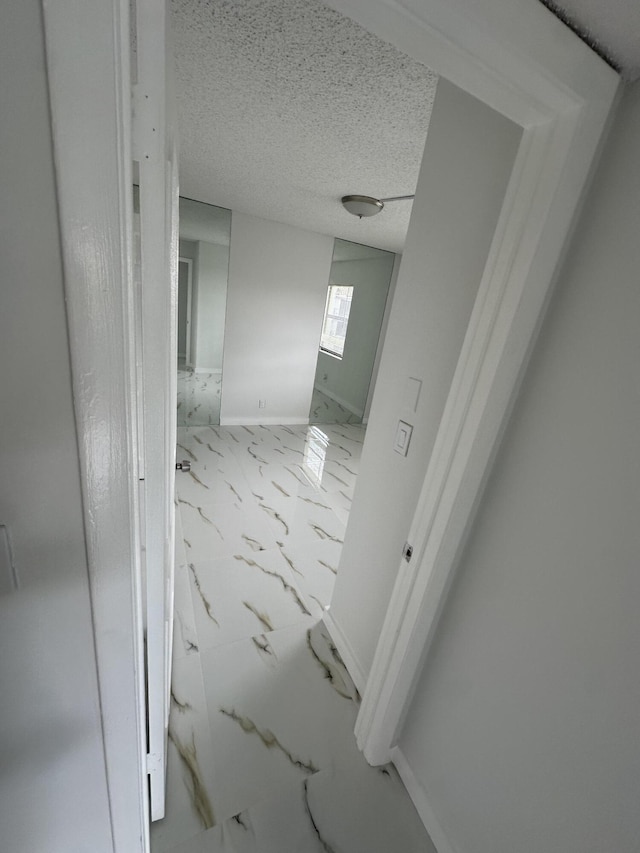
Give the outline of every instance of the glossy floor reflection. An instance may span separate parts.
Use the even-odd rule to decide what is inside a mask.
[[[370,768],[357,749],[353,733],[359,696],[320,617],[331,598],[364,438],[364,427],[342,425],[326,427],[204,427],[179,429],[179,458],[191,459],[192,471],[178,476],[177,548],[174,649],[166,818],[152,826],[152,853],[384,853],[434,850],[393,767]]]
[[[362,420],[361,415],[349,409],[326,394],[319,387],[314,386],[309,418],[311,424],[360,424]]]
[[[190,368],[185,366],[184,362],[179,362],[177,372],[177,422],[179,426],[216,425],[220,423],[221,392],[222,376],[220,372],[197,372]]]

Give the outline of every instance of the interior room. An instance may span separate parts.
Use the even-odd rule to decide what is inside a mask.
[[[382,197],[414,193],[437,81],[434,74],[324,5],[297,1],[278,6],[176,3],[173,10],[181,137],[178,318],[178,454],[191,468],[177,477],[175,622],[168,762],[166,817],[152,825],[152,851],[314,849],[336,830],[343,845],[379,849],[402,840],[407,850],[424,848],[430,841],[393,766],[371,769],[356,748],[353,732],[360,694],[321,619],[330,605],[355,488],[362,449],[413,200],[388,201],[378,219],[353,217],[331,193],[363,188]],[[335,794],[357,787],[363,793],[345,825]],[[302,99],[305,86],[317,89],[319,75],[332,67],[331,85],[314,95],[309,112]],[[245,134],[236,114],[250,108],[263,134]],[[244,168],[243,180],[229,178],[240,161],[251,162],[271,160],[267,182],[258,165]],[[387,115],[374,140],[367,136],[374,107]],[[259,77],[249,61],[256,41],[263,46]],[[375,88],[379,55],[384,57],[385,92]],[[216,157],[208,151],[207,122],[217,129]],[[269,92],[269,109],[254,109]],[[289,102],[289,116],[283,121],[280,105]],[[298,72],[304,59],[306,84]]]
[[[640,151],[640,7],[625,0],[282,0],[82,0],[6,0],[0,11],[0,207],[2,399],[0,474],[0,824],[8,853],[387,853],[596,853],[638,850],[640,781],[639,396],[637,392]],[[371,375],[356,391],[344,375],[361,279],[346,268],[370,269],[373,255],[383,261],[367,345]],[[341,203],[346,195],[367,214],[359,219]]]
[[[348,849],[382,850],[401,841],[404,850],[430,849],[431,842],[393,765],[369,767],[357,750],[353,734],[365,664],[352,654],[347,668],[331,634],[341,636],[340,622],[331,620],[334,589],[340,589],[342,554],[362,546],[348,525],[366,439],[382,460],[388,455],[386,434],[396,430],[397,414],[415,431],[412,468],[397,482],[398,508],[388,507],[392,490],[366,482],[380,474],[379,463],[364,471],[364,495],[355,511],[355,525],[383,507],[393,515],[409,511],[426,466],[429,429],[435,430],[480,281],[519,141],[518,128],[321,3],[249,4],[233,10],[225,4],[178,3],[173,8],[180,142],[180,257],[191,262],[192,292],[179,297],[178,454],[191,470],[178,475],[174,659],[170,717],[166,817],[151,826],[153,851],[315,849],[318,843]],[[405,244],[411,246],[414,269],[430,269],[448,241],[466,239],[449,280],[427,280],[404,303],[417,318],[389,321]],[[413,194],[420,183],[429,210],[439,211],[429,239],[411,235],[412,198],[385,202],[382,210],[370,217],[353,216],[339,200],[358,188],[380,198]],[[350,585],[356,584],[361,611],[384,606],[384,580],[351,575],[336,606],[347,610],[350,632],[358,629]],[[401,359],[417,365],[438,347],[438,371],[412,370],[412,383],[398,390],[394,375]],[[203,248],[216,243],[220,287],[203,278]],[[191,304],[188,364],[181,356],[180,304]],[[206,335],[223,340],[221,364],[200,356]],[[443,213],[455,184],[467,195],[465,210]],[[221,334],[200,293],[216,289]],[[354,786],[361,792],[348,820],[337,805]],[[250,111],[259,133],[246,134],[237,114]],[[391,542],[370,544],[386,550],[391,565],[398,562]],[[306,683],[312,706],[292,698]],[[252,66],[255,43],[261,43],[260,73]],[[216,128],[216,153],[209,149],[208,123]],[[324,693],[314,694],[313,679],[324,680]],[[260,170],[265,159],[271,163],[267,182]],[[330,67],[332,84],[318,85]],[[230,177],[243,161],[243,179]],[[284,809],[291,818],[285,824],[276,818]],[[381,401],[376,404],[376,384],[383,384]],[[375,108],[375,139],[369,132]]]

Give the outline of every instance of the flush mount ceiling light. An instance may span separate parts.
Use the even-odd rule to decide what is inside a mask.
[[[360,218],[373,216],[382,211],[386,202],[389,202],[414,199],[415,195],[408,195],[378,199],[369,196],[352,194],[342,197],[341,202],[345,209],[351,214]]]

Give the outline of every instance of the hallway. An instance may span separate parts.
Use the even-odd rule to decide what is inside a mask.
[[[152,826],[152,853],[418,853],[434,849],[393,767],[371,768],[357,749],[353,733],[359,696],[320,618],[330,601],[359,464],[365,428],[342,424],[318,427],[180,427],[177,458],[191,460],[192,471],[177,476],[175,617],[166,818]]]

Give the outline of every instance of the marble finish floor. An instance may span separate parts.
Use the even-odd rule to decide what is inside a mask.
[[[309,418],[311,424],[361,424],[362,418],[325,394],[320,388],[314,386]]]
[[[177,370],[177,422],[179,426],[216,425],[220,423],[221,392],[222,377],[221,373],[203,372],[197,372],[180,361]]]
[[[343,425],[316,427],[180,427],[178,457],[191,459],[191,473],[177,475],[177,545],[173,672],[169,734],[167,809],[165,819],[152,825],[152,853],[428,853],[434,849],[393,767],[370,768],[357,748],[353,733],[359,697],[321,618],[331,598],[364,439],[364,427]]]

